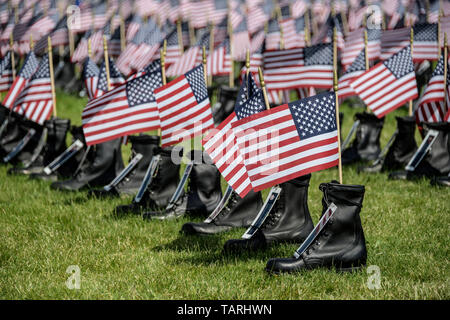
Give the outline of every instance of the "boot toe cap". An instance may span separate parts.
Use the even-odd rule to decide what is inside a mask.
[[[226,231],[230,229],[231,229],[231,227],[225,226],[219,226],[212,223],[196,223],[191,222],[184,224],[181,229],[181,232],[187,235],[204,234],[214,234]]]
[[[270,273],[274,273],[276,274],[283,273],[288,272],[286,273],[298,272],[305,269],[305,265],[303,259],[287,258],[272,258],[267,262],[266,267],[266,271]]]

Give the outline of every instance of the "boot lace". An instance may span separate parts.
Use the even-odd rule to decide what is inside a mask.
[[[285,194],[283,190],[282,190],[279,197],[271,211],[266,219],[263,223],[261,227],[262,230],[270,229],[272,227],[278,222],[281,217],[283,212],[284,212],[285,206]]]

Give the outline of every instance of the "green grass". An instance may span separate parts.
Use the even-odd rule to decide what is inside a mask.
[[[212,237],[186,237],[178,234],[182,224],[195,218],[186,217],[180,220],[163,222],[145,222],[135,216],[119,219],[112,218],[111,213],[116,205],[129,203],[131,198],[106,200],[88,199],[85,192],[67,193],[53,191],[47,182],[31,181],[26,177],[7,176],[7,166],[0,166],[0,298],[5,299],[299,299],[450,299],[449,272],[449,190],[431,187],[426,180],[415,182],[389,181],[386,174],[365,175],[356,173],[356,165],[344,168],[344,183],[366,185],[366,194],[361,215],[368,246],[368,265],[377,265],[381,272],[381,289],[371,291],[366,284],[370,275],[365,270],[352,274],[340,274],[333,271],[320,270],[294,275],[268,276],[263,269],[269,257],[290,257],[299,244],[276,245],[265,252],[235,257],[222,256],[221,251],[226,240],[240,237],[245,230],[236,230]],[[313,174],[308,203],[314,222],[318,221],[321,209],[321,193],[318,189],[319,183],[337,179],[337,169],[331,169]],[[80,113],[86,100],[68,96],[58,91],[58,117],[70,117],[74,124],[80,124]],[[78,265],[81,270],[81,290],[69,290],[64,283],[69,276],[65,271],[69,265]],[[387,117],[382,136],[383,146],[395,129],[395,115],[403,115],[406,111],[400,110]],[[361,111],[342,106],[345,116],[343,130],[344,138],[351,126],[354,113]],[[124,158],[129,156],[128,146],[124,151]]]

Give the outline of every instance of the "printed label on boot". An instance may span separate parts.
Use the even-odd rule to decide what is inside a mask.
[[[211,214],[205,221],[204,219],[204,223],[211,223],[216,217],[223,208],[230,198],[233,192],[233,189],[229,184],[221,200],[218,205]]]
[[[60,155],[47,166],[43,170],[45,174],[49,175],[56,170],[67,161],[75,155],[78,151],[82,149],[84,145],[81,141],[77,139],[74,143],[70,146]]]
[[[439,133],[438,131],[434,130],[430,130],[427,134],[422,143],[405,168],[408,171],[414,171],[431,148]]]
[[[150,184],[153,178],[159,162],[161,157],[159,156],[161,155],[155,155],[157,156],[153,156],[151,161],[148,167],[147,171],[139,189],[133,201],[136,203],[140,202],[146,190]]]
[[[165,210],[167,211],[171,210],[175,203],[177,202],[181,195],[188,178],[192,170],[193,166],[193,162],[189,162],[186,166],[182,177],[177,187],[175,192],[171,198]]]
[[[342,151],[343,150],[347,147],[351,140],[356,130],[360,123],[360,120],[356,120],[351,128],[349,133],[348,134],[341,147]]]
[[[116,178],[107,185],[103,187],[105,191],[109,191],[123,180],[133,169],[142,158],[144,156],[138,152],[132,159],[129,163],[119,174]]]
[[[34,129],[30,129],[27,133],[22,139],[14,148],[8,155],[3,158],[3,160],[6,164],[8,162],[16,156],[19,152],[23,150],[23,149],[28,143],[32,137],[33,137],[36,132]]]
[[[301,256],[303,252],[307,249],[327,223],[332,216],[335,212],[337,208],[337,206],[333,203],[331,203],[315,227],[308,236],[298,249],[295,251],[294,256],[297,259]]]
[[[281,192],[281,187],[276,186],[271,189],[269,194],[263,206],[257,216],[254,220],[251,225],[243,235],[242,238],[245,239],[250,239],[262,225],[269,214],[274,205],[278,199]]]

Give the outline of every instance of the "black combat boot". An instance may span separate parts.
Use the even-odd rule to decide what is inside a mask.
[[[263,205],[262,197],[260,192],[250,191],[243,199],[234,191],[233,191],[226,205],[221,210],[216,217],[209,222],[202,222],[198,223],[192,222],[187,223],[182,226],[181,232],[189,235],[198,234],[213,234],[226,231],[234,228],[245,227],[249,227],[251,223],[256,217]]]
[[[66,149],[66,138],[70,125],[70,119],[65,119],[53,118],[44,122],[44,128],[47,129],[47,137],[43,148],[37,148],[36,151],[31,160],[22,167],[14,167],[8,170],[8,174],[20,174],[29,175],[35,173],[39,173],[58,156]]]
[[[367,173],[375,173],[385,171],[397,170],[405,167],[417,150],[417,145],[415,139],[415,134],[416,124],[415,117],[409,116],[403,117],[396,117],[397,123],[397,134],[385,157],[374,165],[361,168],[358,170]]]
[[[70,180],[54,182],[51,186],[53,189],[65,191],[77,191],[83,188],[88,187],[102,186],[107,184],[124,168],[121,151],[121,139],[119,138],[95,145],[94,159],[86,162],[76,176]]]
[[[439,122],[437,123],[423,123],[423,127],[425,132],[429,130],[435,130],[439,132],[437,137],[430,150],[423,160],[419,163],[414,171],[405,171],[407,170],[392,172],[389,176],[389,178],[395,180],[414,180],[422,178],[427,178],[434,179],[434,178],[447,175],[450,171],[450,158],[449,141],[450,123],[446,122]]]
[[[213,115],[214,123],[216,126],[222,122],[233,112],[235,107],[235,103],[239,89],[240,88],[232,88],[225,86],[221,86],[219,89],[219,96],[218,101],[219,103],[218,108],[213,110]]]
[[[307,202],[308,194],[308,188],[311,174],[293,179],[280,185],[282,189],[279,198],[259,230],[249,239],[235,239],[229,240],[224,244],[224,253],[238,253],[244,251],[253,251],[266,249],[269,244],[274,244],[284,242],[301,242],[306,238],[313,228],[313,223],[309,211]]]
[[[121,205],[115,208],[114,214],[118,216],[123,216],[129,214],[140,214],[144,211],[149,210],[162,210],[167,206],[179,183],[180,179],[180,164],[175,164],[171,157],[173,152],[177,153],[181,158],[183,153],[183,149],[179,147],[167,147],[155,149],[155,155],[159,155],[160,159],[156,173],[144,194],[140,202],[133,202],[127,205]]]
[[[446,175],[448,176],[437,177],[431,181],[431,184],[440,187],[450,187],[450,176]]]
[[[22,125],[22,117],[16,113],[7,111],[9,112],[6,118],[8,122],[4,130],[0,140],[0,157],[2,158],[9,154],[20,141],[27,133],[28,128]]]
[[[375,115],[364,112],[365,113],[359,113],[355,115],[355,120],[359,120],[360,123],[356,130],[356,136],[351,146],[345,149],[342,153],[342,164],[350,164],[354,162],[361,161],[375,160],[378,156],[381,150],[380,147],[380,138],[381,132],[384,122],[384,118],[378,119]]]
[[[208,154],[199,150],[193,150],[189,153],[188,158],[195,163],[189,177],[187,192],[182,195],[170,210],[158,211],[152,211],[144,213],[143,218],[148,219],[164,220],[182,217],[186,214],[195,215],[205,217],[211,213],[219,203],[222,197],[220,178],[220,173],[212,162]]]
[[[133,169],[119,184],[108,191],[101,189],[94,189],[89,191],[89,195],[98,197],[117,196],[124,194],[131,195],[136,194],[142,182],[155,151],[159,146],[160,136],[139,135],[141,136],[128,136],[131,143],[131,159],[138,153],[143,156]]]
[[[335,181],[330,183],[322,183],[319,188],[323,193],[323,197],[322,201],[323,207],[322,216],[332,202],[338,207],[333,215],[310,246],[297,258],[282,258],[270,259],[267,263],[266,270],[273,273],[290,272],[296,272],[323,267],[328,268],[335,268],[340,271],[352,271],[357,270],[366,265],[367,255],[366,243],[360,217],[360,213],[362,206],[365,190],[364,186],[360,185],[342,185]]]

